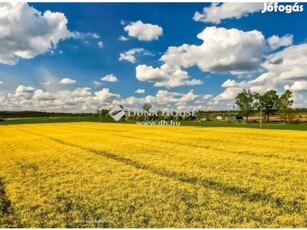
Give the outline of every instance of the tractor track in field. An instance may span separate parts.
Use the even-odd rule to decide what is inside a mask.
[[[225,151],[226,150],[222,148],[214,147],[204,146],[196,144],[191,144],[179,143],[172,141],[157,140],[153,138],[144,138],[136,137],[120,134],[116,134],[116,136],[122,137],[130,139],[142,140],[160,142],[162,143],[173,144],[188,147],[193,147],[211,150],[221,151]],[[251,153],[247,151],[229,151],[230,154],[239,155],[250,156],[254,157],[263,158],[263,157],[272,159],[283,160],[292,161],[302,163],[307,163],[307,161],[305,161],[302,159],[295,159],[288,157],[281,157],[273,155],[259,155]]]
[[[6,226],[0,226],[2,229],[2,227],[7,228],[17,228],[17,220],[13,211],[13,209],[11,205],[11,202],[8,197],[5,191],[5,185],[2,179],[0,177],[0,204],[1,212],[3,213],[6,220]]]
[[[249,189],[236,186],[230,186],[217,181],[204,178],[200,178],[196,176],[190,176],[186,174],[158,168],[149,165],[143,164],[137,161],[104,151],[95,150],[90,148],[66,142],[60,139],[31,132],[15,128],[22,132],[43,138],[46,138],[60,144],[71,147],[76,148],[98,155],[102,156],[133,167],[138,169],[145,170],[154,174],[171,179],[177,181],[189,184],[195,186],[200,186],[211,189],[216,191],[221,192],[227,195],[232,195],[240,197],[243,200],[251,202],[260,202],[273,205],[277,208],[281,208],[284,211],[290,214],[297,213],[303,213],[306,211],[304,205],[299,202],[301,201],[288,201],[283,199],[279,197],[275,197],[269,194],[265,194],[261,192],[257,192],[251,191]]]
[[[152,138],[146,138],[142,137],[130,136],[123,134],[119,133],[115,133],[114,130],[108,130],[106,131],[110,131],[111,135],[115,135],[117,137],[123,137],[129,139],[143,140],[148,141],[152,141],[169,144],[173,144],[188,147],[194,147],[208,150],[225,151],[225,149],[217,147],[207,146],[196,144],[194,144],[180,143],[168,140],[159,140]],[[306,164],[307,162],[306,160],[302,159],[296,159],[292,157],[285,157],[277,156],[273,154],[268,154],[260,155],[254,154],[248,151],[229,150],[228,153],[235,155],[249,156],[259,158],[265,158],[279,160],[285,161],[284,160]],[[89,128],[88,128],[86,129],[80,129],[88,132]],[[72,128],[76,131],[75,127]],[[96,129],[92,129],[90,130],[95,130]],[[79,129],[78,129],[76,130],[81,130]]]

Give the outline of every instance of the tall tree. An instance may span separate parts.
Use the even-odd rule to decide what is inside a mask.
[[[278,110],[279,106],[279,97],[276,91],[274,90],[269,90],[260,97],[260,101],[262,108],[263,111],[266,116],[266,120],[269,121],[270,117],[271,116],[275,114]]]
[[[285,123],[286,123],[287,119],[287,113],[289,109],[292,105],[293,103],[292,96],[292,92],[290,90],[286,90],[280,97],[278,103],[279,110]]]
[[[253,93],[249,90],[245,90],[244,88],[243,92],[239,93],[236,98],[236,102],[235,102],[238,107],[239,111],[243,114],[242,115],[246,117],[246,122],[248,122],[248,118],[251,112],[253,111],[254,107],[254,93]]]

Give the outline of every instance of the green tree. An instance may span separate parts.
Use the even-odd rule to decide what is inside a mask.
[[[195,115],[196,115],[196,119],[199,120],[202,118],[202,111],[200,110],[198,110]]]
[[[149,112],[152,108],[152,105],[148,103],[145,103],[142,107],[144,111],[148,112],[149,114]],[[146,116],[148,115],[144,114],[144,119],[146,120],[150,120],[153,118],[150,116]]]
[[[282,117],[285,123],[286,123],[287,119],[287,114],[289,110],[293,103],[292,96],[292,92],[290,90],[286,90],[280,97],[278,101],[278,107]]]
[[[266,119],[269,123],[270,116],[274,115],[279,109],[279,97],[276,91],[274,90],[269,90],[261,96],[260,97],[260,103],[263,111],[266,116]]]
[[[244,88],[243,92],[242,92],[237,95],[235,104],[239,107],[238,108],[242,115],[246,117],[246,122],[248,122],[248,118],[252,111],[253,111],[254,107],[254,103],[255,97],[254,93],[249,90],[245,90]]]

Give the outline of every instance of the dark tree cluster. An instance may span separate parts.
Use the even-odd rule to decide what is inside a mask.
[[[262,94],[250,91],[251,90],[243,90],[243,92],[239,93],[236,98],[235,102],[238,107],[239,111],[246,117],[246,121],[248,121],[249,116],[255,111],[261,110],[264,114],[266,118],[266,121],[269,121],[271,116],[275,115],[276,113],[280,113],[285,123],[287,120],[287,114],[289,110],[293,103],[292,97],[292,93],[290,90],[286,90],[282,95],[278,95],[276,90],[270,90]]]

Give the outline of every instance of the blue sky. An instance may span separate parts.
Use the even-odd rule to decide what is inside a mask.
[[[291,89],[294,93],[294,99],[297,107],[307,106],[306,96],[307,86],[307,68],[304,64],[307,59],[307,12],[293,12],[289,14],[283,12],[261,13],[264,4],[241,3],[231,4],[189,3],[35,3],[31,4],[16,4],[2,6],[12,18],[7,21],[0,17],[0,110],[18,110],[29,109],[53,111],[93,111],[101,107],[109,107],[115,104],[122,104],[128,107],[138,107],[147,101],[160,108],[166,107],[212,109],[232,109],[235,95],[245,88],[260,92],[270,89],[275,89],[281,93],[286,89]]]

